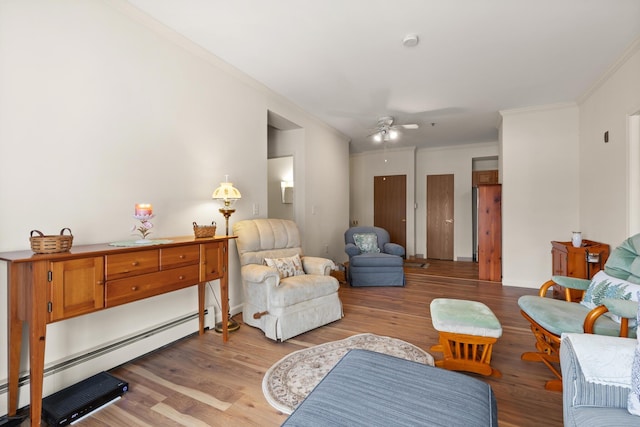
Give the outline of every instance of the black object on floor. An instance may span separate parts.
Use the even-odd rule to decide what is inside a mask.
[[[8,415],[4,415],[0,417],[0,427],[12,427],[19,426],[27,419],[28,415],[18,415],[10,417]]]
[[[106,372],[101,372],[78,383],[57,392],[43,399],[42,412],[42,418],[51,426],[65,426],[98,409],[102,406],[122,396],[128,389],[128,383],[117,378]]]

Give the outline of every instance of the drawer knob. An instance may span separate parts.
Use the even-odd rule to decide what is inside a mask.
[[[138,289],[138,287],[136,286],[132,286],[131,290],[133,291],[137,291]]]
[[[139,264],[139,262],[138,261],[134,261],[133,263],[132,261],[132,266],[138,266]]]
[[[187,257],[184,255],[180,255],[179,257],[180,259],[184,259]]]
[[[179,276],[179,280],[184,280],[185,276],[181,275]]]

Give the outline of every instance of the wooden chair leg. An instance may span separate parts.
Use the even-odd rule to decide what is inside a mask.
[[[558,379],[548,380],[545,386],[546,390],[558,391],[562,391],[562,376],[560,370],[556,367],[559,363],[559,352],[561,339],[540,326],[531,318],[525,313],[521,311],[522,315],[530,322],[532,331],[536,340],[536,346],[537,352],[526,352],[521,355],[521,360],[527,361],[540,362],[544,363],[554,375]]]

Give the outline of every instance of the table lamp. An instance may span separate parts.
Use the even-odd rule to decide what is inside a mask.
[[[212,195],[212,199],[220,201],[223,206],[218,210],[225,217],[226,229],[226,235],[229,236],[229,218],[234,211],[236,210],[232,207],[236,201],[241,198],[241,194],[238,189],[234,188],[232,182],[228,182],[228,175],[225,175],[225,182],[222,182],[219,187],[215,189]],[[230,312],[227,315],[227,326],[229,333],[238,330],[240,326],[237,322],[232,319]],[[223,325],[222,321],[215,324],[214,329],[218,334],[222,332]]]
[[[241,193],[235,188],[231,182],[228,182],[228,175],[225,175],[225,182],[222,182],[220,186],[213,191],[212,198],[223,203],[223,206],[218,210],[225,217],[226,225],[226,235],[229,236],[229,218],[234,211],[236,210],[232,207],[236,200],[241,199]]]

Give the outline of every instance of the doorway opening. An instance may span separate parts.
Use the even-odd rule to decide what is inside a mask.
[[[471,215],[472,219],[472,260],[478,263],[478,209],[477,186],[484,184],[499,184],[499,161],[498,156],[487,156],[483,157],[472,158],[472,164],[471,201],[472,211]]]
[[[302,216],[297,213],[303,203],[304,193],[300,190],[303,186],[303,177],[295,173],[300,169],[295,166],[302,157],[304,131],[300,126],[270,111],[268,115],[267,158],[267,199],[268,203],[266,217],[292,220],[298,222]]]

